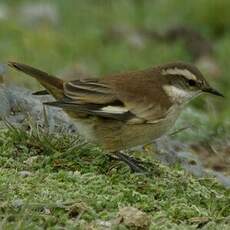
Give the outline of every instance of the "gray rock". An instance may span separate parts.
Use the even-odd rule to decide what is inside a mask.
[[[183,169],[188,172],[197,177],[212,177],[216,178],[219,182],[227,188],[230,188],[230,177],[226,176],[223,174],[219,172],[217,172],[213,170],[208,170],[204,168],[201,161],[198,157],[198,156],[191,152],[189,145],[185,143],[182,143],[179,141],[174,140],[168,137],[163,137],[165,138],[158,139],[156,142],[156,147],[157,153],[155,156],[155,158],[163,163],[163,164],[170,165],[180,164]]]
[[[12,201],[12,206],[16,208],[20,208],[23,204],[23,200],[19,199],[16,199]]]
[[[32,173],[28,171],[22,171],[18,172],[19,175],[23,177],[27,177],[32,175]]]
[[[178,159],[181,165],[187,172],[191,173],[196,176],[199,177],[204,176],[204,166],[203,168],[201,161],[198,159],[199,158],[190,152],[186,151],[179,151],[177,154]]]
[[[191,152],[189,151],[189,147],[187,144],[179,142],[180,141],[173,140],[167,137],[165,137],[156,141],[156,146],[158,154],[154,157],[158,160],[165,164],[170,165],[180,164],[183,169],[192,174],[199,177],[204,175],[204,169],[201,162],[198,157]]]
[[[4,115],[4,119],[10,123],[15,125],[19,127],[22,126],[26,122],[31,122],[37,125],[47,129],[51,132],[58,131],[73,132],[77,132],[76,126],[74,124],[62,110],[57,108],[45,106],[44,107],[43,102],[53,100],[52,96],[34,96],[31,91],[22,88],[16,87],[2,87],[0,90],[0,99],[3,103],[0,110],[0,114]]]
[[[209,176],[215,177],[217,180],[218,181],[222,184],[227,188],[230,188],[230,177],[223,175],[222,173],[211,170],[206,170],[206,175]]]

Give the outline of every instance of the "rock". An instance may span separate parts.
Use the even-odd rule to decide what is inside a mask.
[[[16,199],[12,201],[12,206],[16,208],[20,208],[23,204],[23,200],[19,199]]]
[[[230,188],[230,177],[226,176],[222,173],[214,170],[205,168],[204,165],[205,162],[200,159],[199,155],[195,155],[197,154],[191,150],[191,146],[188,144],[180,142],[182,141],[177,141],[167,137],[165,137],[156,141],[156,153],[154,156],[154,158],[160,161],[164,164],[169,165],[180,164],[183,169],[188,172],[197,177],[215,177],[219,183],[226,187],[226,188]]]
[[[188,172],[193,174],[194,175],[198,177],[204,176],[204,168],[201,162],[197,156],[190,152],[186,151],[179,151],[177,154],[177,156],[182,167],[184,169]]]
[[[204,168],[199,158],[191,152],[188,144],[182,143],[178,141],[170,139],[170,138],[165,137],[156,141],[157,154],[155,156],[156,159],[167,165],[171,165],[180,164],[183,169],[192,174],[196,176],[200,177],[204,175]]]
[[[217,180],[218,181],[222,184],[227,188],[229,189],[230,187],[230,177],[223,175],[222,173],[211,170],[206,170],[206,175],[209,176],[215,177]]]
[[[130,228],[147,230],[150,225],[151,221],[149,216],[145,213],[141,211],[134,207],[124,207],[119,210],[117,220],[117,224],[123,224],[128,227]]]
[[[18,172],[19,175],[23,177],[27,177],[32,175],[32,173],[28,171],[22,171]]]
[[[29,122],[31,125],[31,122],[41,127],[48,129],[49,132],[59,131],[63,131],[71,133],[78,131],[75,125],[64,112],[60,109],[43,105],[43,102],[53,100],[52,96],[34,96],[31,91],[22,88],[16,87],[8,87],[0,86],[0,99],[2,103],[0,109],[0,115],[10,123],[18,127],[23,127],[24,124]]]
[[[47,208],[45,208],[44,207],[43,212],[45,215],[50,215],[51,213],[51,209]]]

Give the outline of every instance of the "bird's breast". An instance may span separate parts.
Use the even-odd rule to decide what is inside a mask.
[[[110,119],[104,119],[98,118],[90,122],[89,119],[78,121],[77,124],[80,134],[84,136],[88,141],[93,142],[99,144],[106,150],[112,152],[130,148],[148,143],[160,137],[169,131],[175,123],[178,116],[180,113],[181,109],[178,105],[177,107],[171,107],[165,117],[156,121],[151,123],[133,124],[128,124],[123,122]]]

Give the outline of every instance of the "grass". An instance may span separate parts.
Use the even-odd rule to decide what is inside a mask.
[[[211,178],[195,178],[183,171],[180,166],[168,167],[154,161],[151,176],[131,174],[126,166],[106,156],[99,147],[86,143],[78,136],[58,133],[54,135],[33,127],[27,130],[10,127],[0,131],[0,229],[100,229],[98,222],[105,221],[113,224],[121,207],[132,206],[146,213],[151,219],[150,229],[204,229],[229,229],[230,219],[230,192]],[[207,141],[213,142],[229,138],[230,111],[229,102],[230,93],[229,88],[230,80],[229,75],[230,38],[229,23],[229,0],[217,1],[212,0],[192,1],[173,0],[169,1],[137,1],[133,0],[101,1],[60,0],[38,1],[55,5],[60,19],[55,26],[50,22],[31,25],[23,22],[23,18],[20,13],[20,7],[31,0],[8,1],[2,2],[8,6],[11,12],[9,18],[0,21],[0,51],[0,60],[4,63],[11,59],[33,65],[52,73],[59,73],[77,63],[85,65],[89,72],[98,76],[134,69],[140,69],[161,63],[178,60],[191,61],[192,59],[181,40],[170,44],[153,41],[146,41],[143,47],[133,46],[126,40],[108,39],[108,31],[114,26],[126,26],[130,28],[145,28],[162,30],[174,24],[185,24],[196,28],[212,41],[215,52],[215,58],[218,62],[221,70],[221,75],[216,79],[206,76],[210,82],[224,93],[225,99],[221,101],[217,98],[201,99],[192,104],[199,111],[196,115],[193,111],[184,115],[184,119],[198,128],[193,132],[187,131],[176,137],[180,140]],[[38,84],[13,70],[8,73],[7,84],[15,84],[34,89],[39,88]],[[114,229],[131,229],[123,223],[112,225]],[[147,161],[145,153],[135,153]]]
[[[230,199],[230,190],[226,190],[211,178],[205,178],[196,179],[186,173],[178,167],[170,168],[154,161],[152,174],[148,177],[143,175],[131,174],[126,166],[119,162],[110,159],[97,147],[86,143],[78,137],[56,134],[47,134],[42,131],[34,129],[28,132],[11,128],[1,133],[0,139],[1,145],[0,149],[1,153],[0,161],[1,165],[0,176],[1,206],[0,213],[2,229],[9,229],[18,226],[18,229],[35,228],[39,226],[43,228],[56,228],[60,227],[71,228],[78,227],[84,229],[87,223],[93,223],[98,220],[105,221],[111,221],[116,218],[120,207],[133,206],[147,213],[151,219],[151,226],[154,230],[159,223],[167,223],[162,229],[170,227],[177,227],[184,230],[184,226],[190,226],[196,228],[204,218],[208,219],[206,224],[216,227],[220,224],[227,229],[229,223]],[[192,221],[198,218],[198,223]]]

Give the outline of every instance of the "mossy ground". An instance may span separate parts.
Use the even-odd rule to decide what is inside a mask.
[[[124,164],[110,158],[98,147],[85,142],[75,135],[61,134],[50,134],[43,130],[31,128],[26,131],[11,127],[0,131],[0,229],[85,229],[98,220],[110,221],[116,218],[119,208],[126,206],[133,206],[147,213],[151,219],[151,229],[195,229],[199,227],[206,229],[229,229],[230,221],[230,192],[219,184],[212,178],[195,178],[183,171],[180,167],[168,167],[153,161],[151,176],[132,174]],[[186,24],[196,28],[212,40],[215,51],[215,57],[220,66],[222,73],[218,79],[210,79],[222,90],[226,97],[222,102],[216,99],[211,100],[215,108],[211,108],[202,100],[194,104],[199,110],[207,111],[208,122],[205,123],[205,130],[209,130],[211,137],[215,130],[226,130],[230,115],[229,98],[230,94],[229,87],[230,82],[229,78],[230,34],[228,28],[230,20],[229,7],[229,1],[186,1],[181,0],[165,1],[97,1],[51,0],[47,2],[56,5],[59,13],[59,21],[56,26],[44,23],[37,26],[27,26],[17,15],[18,11],[23,3],[33,2],[28,0],[12,1],[4,1],[13,10],[10,18],[0,21],[1,28],[0,56],[1,62],[15,60],[37,66],[52,73],[56,73],[75,63],[84,63],[94,75],[103,75],[133,69],[139,69],[170,61],[178,60],[191,61],[192,59],[185,49],[183,42],[178,41],[174,43],[167,44],[148,40],[143,48],[131,46],[127,41],[119,40],[106,40],[108,30],[115,25],[126,25],[132,28],[138,27],[159,29],[166,28],[173,23]],[[8,82],[32,88],[39,88],[35,82],[15,72],[10,72],[11,77]],[[121,225],[113,229],[128,229]],[[149,161],[148,157],[143,156],[144,160]],[[209,141],[209,136],[204,133]],[[221,134],[217,137],[221,140]]]
[[[126,206],[133,206],[147,213],[151,218],[153,230],[161,223],[163,229],[174,227],[181,230],[186,226],[192,229],[201,224],[204,217],[207,225],[217,229],[220,225],[227,229],[229,225],[230,199],[230,191],[225,189],[212,178],[203,178],[197,179],[187,174],[178,167],[175,168],[164,166],[157,162],[152,163],[151,175],[132,174],[124,164],[108,157],[98,147],[86,143],[76,136],[72,136],[56,134],[48,134],[35,129],[28,132],[12,128],[1,133],[0,139],[1,145],[0,149],[1,153],[0,161],[1,165],[0,175],[1,206],[0,213],[2,229],[19,229],[40,227],[45,228],[54,228],[63,227],[68,228],[81,227],[85,229],[87,223],[91,223],[97,220],[110,221],[116,218],[119,208]]]

